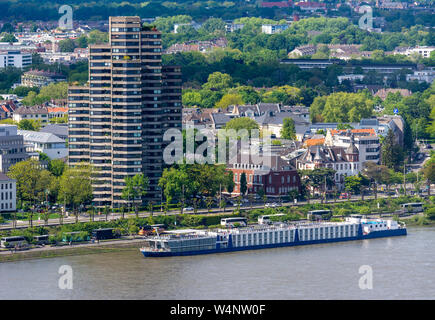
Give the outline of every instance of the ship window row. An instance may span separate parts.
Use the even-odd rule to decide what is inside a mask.
[[[333,227],[326,227],[307,229],[300,229],[300,240],[304,241],[313,240],[317,240],[337,238],[344,237],[351,237],[356,236],[356,225],[345,225],[347,226]]]
[[[233,235],[233,245],[237,247],[245,246],[260,245],[272,244],[277,243],[285,243],[294,241],[294,230],[287,230],[285,231],[268,232],[264,232],[249,234],[245,234]]]

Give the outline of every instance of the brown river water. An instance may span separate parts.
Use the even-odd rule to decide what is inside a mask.
[[[207,299],[275,299],[279,300],[304,299],[435,299],[435,227],[410,227],[407,236],[338,243],[193,256],[161,258],[144,258],[137,248],[117,252],[0,263],[0,299],[186,299],[190,300]],[[72,289],[61,289],[59,268],[65,265],[70,266]],[[372,288],[361,289],[359,283],[364,274],[359,272],[361,266],[369,266],[372,271]]]

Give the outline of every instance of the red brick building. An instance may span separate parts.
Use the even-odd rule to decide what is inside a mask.
[[[288,195],[291,190],[296,190],[300,191],[301,186],[300,182],[300,178],[295,168],[290,165],[289,162],[276,155],[269,156],[269,160],[263,162],[271,165],[257,165],[250,161],[240,161],[240,154],[237,161],[227,166],[227,170],[232,171],[234,176],[235,187],[231,195],[240,195],[240,180],[243,172],[246,175],[248,194],[256,194],[259,190],[263,189],[266,195],[272,197],[276,197]]]

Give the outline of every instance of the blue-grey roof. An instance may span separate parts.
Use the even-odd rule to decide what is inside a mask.
[[[50,124],[41,129],[40,130],[39,132],[51,133],[59,137],[67,137],[68,135],[68,127],[67,125],[51,124]]]
[[[28,141],[40,143],[65,143],[65,140],[62,139],[51,133],[33,131],[25,130],[17,130],[17,134],[23,136],[24,140],[24,141]]]

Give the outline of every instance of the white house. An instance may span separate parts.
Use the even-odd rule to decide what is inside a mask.
[[[64,140],[51,133],[31,131],[25,130],[18,130],[18,134],[23,136],[24,142],[27,146],[27,152],[31,153],[34,152],[41,152],[46,154],[51,159],[58,159],[66,157],[68,154],[68,148],[67,148]]]

